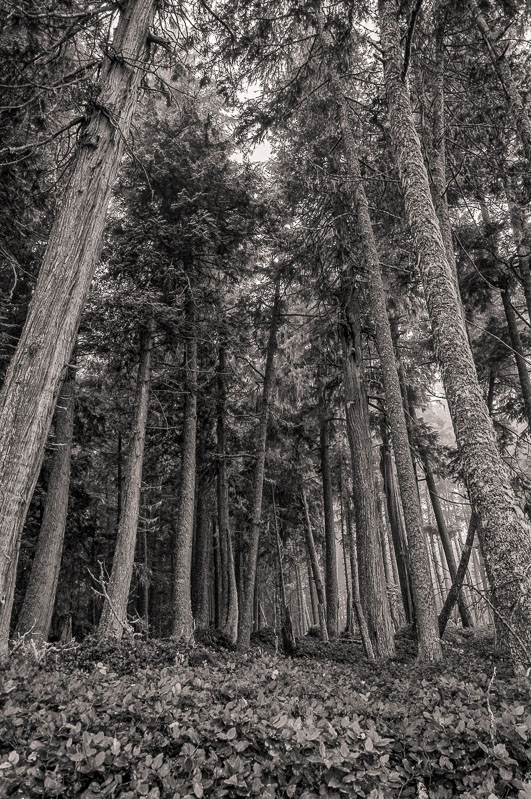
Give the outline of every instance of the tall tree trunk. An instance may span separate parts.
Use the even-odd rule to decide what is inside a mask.
[[[30,576],[17,626],[18,633],[29,637],[39,642],[47,642],[53,611],[61,562],[68,507],[74,416],[75,392],[75,374],[73,369],[69,369],[59,395],[55,413],[54,453],[50,469],[44,514]]]
[[[225,593],[223,600],[223,617],[221,627],[221,631],[232,644],[236,643],[238,631],[238,601],[235,568],[231,534],[229,512],[226,440],[226,413],[227,395],[226,382],[227,366],[225,345],[220,345],[218,355],[218,366],[217,383],[218,387],[217,410],[217,453],[218,457],[217,472],[218,512],[218,523],[220,538],[224,544],[224,568],[225,572],[223,581]]]
[[[519,330],[515,311],[511,301],[510,289],[512,281],[508,280],[501,291],[502,301],[508,328],[510,342],[516,362],[525,415],[530,432],[531,430],[531,380]]]
[[[350,174],[354,179],[354,196],[357,214],[357,224],[363,247],[363,253],[368,276],[367,286],[381,367],[388,415],[407,535],[411,584],[416,613],[419,660],[436,661],[443,657],[438,633],[436,610],[431,586],[427,548],[422,526],[416,479],[411,452],[403,401],[394,350],[381,267],[355,145],[354,137],[348,116],[344,99],[339,97],[340,120],[344,147]]]
[[[515,660],[526,660],[531,650],[531,572],[526,565],[531,561],[531,531],[514,494],[507,469],[498,450],[494,431],[478,380],[451,271],[431,197],[419,140],[415,129],[408,90],[402,76],[402,50],[394,0],[379,0],[381,39],[384,56],[384,74],[391,127],[407,213],[419,262],[434,339],[434,347],[444,384],[458,446],[462,468],[472,505],[477,515],[483,550],[492,581],[493,598],[499,614],[498,625],[507,638],[507,624],[514,628],[516,635],[509,635],[508,643]]]
[[[289,608],[287,602],[283,566],[281,539],[279,531],[275,497],[274,484],[272,490],[272,508],[278,567],[280,596],[281,604],[280,613],[282,645],[284,653],[290,655],[294,654],[297,647],[296,640],[293,629],[293,624]]]
[[[340,504],[341,540],[345,580],[346,596],[346,623],[345,632],[352,636],[354,629],[354,610],[353,605],[351,579],[349,576],[348,541],[346,532],[344,502],[343,472],[342,463],[340,460],[340,490],[339,494]]]
[[[280,277],[276,276],[275,291],[267,350],[262,398],[256,440],[256,456],[248,549],[246,555],[246,567],[242,582],[242,591],[239,620],[238,643],[239,647],[245,649],[249,647],[253,620],[253,603],[260,532],[267,435],[269,416],[269,408],[274,379],[274,362],[277,345],[277,332],[279,324],[280,308]]]
[[[111,574],[107,587],[107,594],[101,614],[98,630],[99,637],[108,636],[120,639],[129,626],[127,620],[127,607],[133,570],[141,496],[141,487],[145,440],[149,403],[149,395],[151,372],[151,357],[153,333],[153,319],[151,319],[142,340],[136,387],[135,414],[125,470],[125,481],[123,503],[119,524]]]
[[[304,525],[306,544],[309,558],[312,570],[317,597],[319,624],[321,634],[321,638],[324,643],[328,643],[329,639],[326,610],[326,596],[319,561],[315,544],[304,482],[301,479],[301,496],[304,515]]]
[[[358,308],[352,313],[349,309],[340,330],[343,357],[344,402],[352,468],[353,489],[356,517],[357,545],[359,564],[359,591],[374,653],[377,658],[392,656],[394,652],[393,632],[385,586],[383,559],[380,545],[379,526],[372,458],[372,444],[369,425],[368,406],[363,373],[361,335]]]
[[[196,465],[197,413],[197,387],[198,375],[196,313],[193,298],[188,298],[186,309],[187,332],[185,365],[186,375],[185,381],[186,391],[183,425],[181,476],[175,543],[175,564],[173,588],[173,609],[172,636],[179,641],[188,642],[192,639],[194,626],[191,602],[191,566],[194,520]]]
[[[102,238],[108,202],[129,133],[146,56],[147,34],[155,13],[154,0],[132,0],[123,6],[113,39],[103,62],[97,103],[93,103],[75,153],[71,176],[62,197],[61,208],[53,225],[24,328],[8,370],[0,398],[0,604],[5,601],[7,577],[37,479],[61,381],[72,353],[81,314],[95,269]]]
[[[325,400],[323,390],[320,402],[319,418],[320,452],[320,459],[323,499],[323,506],[325,541],[325,581],[327,625],[329,638],[336,638],[338,634],[338,586],[337,563],[336,533],[334,520],[333,491],[330,462],[330,448],[328,423]]]

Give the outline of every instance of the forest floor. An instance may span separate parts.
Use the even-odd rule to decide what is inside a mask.
[[[445,664],[423,668],[414,661],[414,641],[406,634],[398,637],[396,659],[375,665],[366,661],[358,642],[343,639],[326,646],[310,635],[299,641],[298,655],[288,658],[275,652],[275,636],[267,630],[257,635],[249,653],[233,652],[208,633],[195,648],[178,649],[170,641],[133,641],[120,644],[99,643],[90,639],[80,645],[48,650],[43,656],[18,649],[0,674],[0,797],[97,797],[193,799],[204,797],[382,797],[475,797],[531,799],[531,684],[528,677],[515,677],[502,659],[495,657],[492,637],[487,630],[466,634],[453,628],[445,635]]]

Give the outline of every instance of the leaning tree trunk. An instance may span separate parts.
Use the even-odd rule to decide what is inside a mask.
[[[141,486],[147,419],[148,415],[151,372],[151,356],[153,333],[153,318],[145,332],[142,341],[137,379],[135,414],[125,471],[124,493],[111,574],[106,590],[106,595],[97,632],[100,637],[110,636],[120,640],[125,630],[129,630],[127,619],[127,608],[134,562],[141,497]]]
[[[343,357],[344,399],[347,429],[351,458],[354,501],[355,505],[360,592],[362,604],[375,656],[381,658],[394,655],[393,631],[385,583],[383,559],[380,544],[379,525],[372,457],[372,444],[369,425],[368,405],[364,385],[360,323],[358,313],[347,312],[347,316],[340,328]]]
[[[433,333],[435,351],[445,388],[459,451],[462,469],[473,508],[477,514],[482,546],[489,572],[498,625],[506,639],[508,629],[513,629],[516,635],[509,635],[509,646],[515,660],[526,661],[531,650],[531,570],[526,566],[531,560],[531,529],[517,501],[506,466],[498,450],[494,431],[480,387],[461,312],[459,301],[430,193],[428,178],[414,124],[409,94],[402,75],[402,50],[394,0],[379,0],[381,39],[384,56],[384,73],[391,129],[406,208],[417,254]]]
[[[472,512],[465,542],[461,555],[460,561],[452,581],[452,584],[438,618],[439,630],[440,636],[443,636],[454,607],[463,589],[463,584],[472,551],[473,543],[476,531],[476,518],[473,512]]]
[[[186,376],[186,394],[184,410],[181,477],[174,549],[173,605],[172,635],[177,641],[189,642],[193,636],[194,625],[191,602],[191,566],[193,539],[196,461],[197,417],[197,385],[198,375],[196,318],[193,300],[189,298],[186,310],[187,332],[185,364]]]
[[[218,458],[217,469],[218,525],[220,543],[223,549],[224,556],[222,560],[224,573],[222,577],[223,588],[221,622],[220,628],[225,637],[233,644],[237,642],[238,628],[238,600],[234,559],[230,526],[229,509],[226,440],[226,415],[227,393],[226,385],[227,375],[226,350],[225,345],[219,346],[217,382],[218,386],[217,409],[217,454]]]
[[[95,269],[103,233],[107,206],[128,136],[135,107],[140,79],[144,75],[147,35],[154,16],[156,3],[152,0],[132,0],[122,8],[113,39],[103,62],[97,101],[90,105],[75,154],[70,178],[62,198],[61,208],[54,222],[22,335],[10,364],[0,398],[0,603],[4,603],[7,577],[38,475],[62,377],[72,353],[81,314]]]
[[[527,207],[517,202],[516,194],[509,180],[506,183],[506,192],[510,216],[514,242],[516,247],[520,274],[520,278],[522,282],[529,322],[531,326],[531,235],[529,227],[526,223]]]
[[[326,596],[313,533],[304,483],[302,480],[301,485],[301,495],[304,514],[304,528],[307,548],[317,595],[318,615],[322,641],[327,644],[329,640],[326,609]]]
[[[320,460],[323,498],[323,506],[325,541],[325,574],[326,608],[328,635],[331,639],[336,638],[338,634],[338,586],[337,563],[336,534],[334,520],[333,491],[330,462],[329,428],[323,391],[320,404],[319,421]]]
[[[74,416],[75,374],[73,369],[69,369],[58,399],[55,414],[54,454],[51,465],[44,513],[30,576],[17,626],[18,633],[40,642],[46,642],[48,638],[54,606],[61,561],[68,506]]]
[[[437,528],[444,553],[450,577],[452,584],[456,582],[457,566],[450,536],[443,513],[428,455],[425,448],[420,445],[419,452],[425,472],[426,485],[431,503],[436,522]],[[463,627],[468,628],[473,626],[473,620],[467,605],[462,591],[458,589],[457,598],[457,603]]]
[[[249,646],[253,622],[253,609],[260,530],[267,437],[267,432],[269,417],[269,408],[274,378],[274,362],[277,345],[277,332],[279,324],[280,300],[280,278],[276,277],[275,292],[266,357],[265,371],[260,412],[255,447],[256,456],[248,548],[246,553],[245,566],[245,572],[242,579],[238,639],[238,646],[246,650]]]
[[[378,352],[380,361],[389,423],[407,534],[411,583],[416,615],[419,660],[436,661],[443,657],[438,633],[436,609],[431,584],[428,555],[421,517],[417,485],[411,452],[405,413],[393,343],[381,267],[355,145],[355,141],[343,96],[338,96],[338,102],[343,143],[350,175],[354,179],[353,190],[357,216],[357,227],[361,239],[365,264],[368,275],[367,287]]]

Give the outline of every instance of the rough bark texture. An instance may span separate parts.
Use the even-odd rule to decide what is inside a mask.
[[[341,338],[343,358],[344,400],[352,467],[353,491],[356,518],[357,548],[359,563],[359,592],[375,656],[381,658],[394,655],[393,632],[386,590],[383,561],[380,544],[379,525],[372,457],[372,444],[370,435],[367,398],[364,387],[361,336],[358,313],[349,313],[341,327]]]
[[[375,660],[375,656],[370,634],[361,601],[360,592],[356,536],[349,503],[347,503],[346,510],[346,520],[347,534],[349,542],[349,548],[351,571],[352,598],[354,610],[366,656],[370,660]]]
[[[493,428],[478,380],[460,308],[459,301],[430,193],[428,179],[415,126],[408,92],[401,75],[402,53],[395,4],[392,0],[379,0],[381,40],[384,57],[384,73],[391,130],[407,213],[419,262],[433,334],[435,351],[444,384],[458,446],[462,469],[473,508],[477,514],[484,555],[488,565],[494,602],[499,612],[498,623],[503,619],[515,630],[516,635],[511,635],[509,643],[514,659],[526,661],[531,650],[531,572],[527,566],[531,559],[531,531],[515,496],[506,467],[499,453]]]
[[[238,629],[238,600],[229,513],[228,486],[226,451],[226,404],[227,400],[226,379],[227,370],[225,345],[219,347],[217,380],[218,386],[217,409],[217,452],[218,456],[217,473],[218,513],[218,525],[220,540],[223,545],[223,566],[224,572],[222,581],[223,589],[221,619],[220,630],[231,643],[236,644]]]
[[[197,502],[196,527],[194,568],[195,602],[195,620],[197,629],[205,629],[209,626],[210,618],[209,586],[211,554],[212,550],[211,499],[210,493],[211,487],[210,477],[209,476],[199,482]]]
[[[39,472],[61,380],[71,355],[81,314],[94,272],[102,238],[108,202],[129,132],[146,51],[147,34],[155,12],[154,0],[132,0],[123,6],[111,45],[103,62],[99,92],[79,141],[70,180],[63,194],[61,209],[53,225],[23,332],[7,373],[0,400],[0,602],[4,602],[8,572]]]
[[[153,332],[153,321],[151,320],[142,342],[137,379],[135,414],[125,470],[124,493],[111,574],[107,587],[107,597],[104,603],[98,629],[99,637],[110,636],[120,639],[129,626],[127,620],[127,608],[134,563],[141,495],[141,487],[145,440],[149,403],[149,394],[151,371],[151,356]]]
[[[398,578],[406,620],[410,625],[414,620],[415,613],[412,596],[407,545],[407,541],[398,503],[398,495],[390,448],[386,432],[384,431],[381,455],[381,469],[383,478],[387,509],[398,574]]]
[[[260,531],[267,437],[267,432],[269,417],[269,407],[274,379],[274,362],[277,345],[277,333],[279,322],[280,298],[280,281],[277,277],[266,357],[265,371],[259,422],[256,437],[256,456],[249,536],[245,572],[242,578],[242,584],[238,636],[238,647],[245,649],[249,647],[253,620],[253,601],[255,589],[256,571]]]
[[[510,342],[516,362],[525,415],[529,429],[531,430],[531,380],[519,330],[515,311],[511,301],[510,288],[512,284],[508,280],[501,293],[504,310],[508,328]]]
[[[304,514],[304,526],[307,549],[313,575],[317,598],[319,625],[321,633],[321,638],[324,643],[327,643],[329,639],[326,609],[326,595],[314,539],[307,498],[304,483],[301,483],[301,496]]]
[[[445,631],[447,624],[459,595],[462,591],[463,584],[471,554],[474,538],[476,531],[476,518],[472,512],[465,542],[458,567],[449,592],[441,610],[438,621],[439,625],[439,632],[442,638]]]
[[[51,465],[44,513],[30,576],[17,626],[18,633],[41,642],[47,642],[51,623],[61,562],[69,496],[71,457],[74,421],[75,385],[74,371],[70,369],[60,391],[55,413],[55,435],[52,440],[54,451]]]
[[[380,262],[370,216],[368,203],[363,184],[353,135],[344,100],[338,97],[343,142],[350,174],[354,181],[353,190],[357,216],[357,225],[363,248],[363,254],[368,278],[367,287],[384,385],[387,412],[391,429],[392,443],[397,467],[398,479],[407,534],[412,592],[415,606],[418,641],[419,660],[434,661],[441,659],[442,653],[438,634],[436,613],[430,578],[428,555],[422,525],[416,480],[411,453],[405,414],[393,344]]]
[[[330,449],[328,423],[324,399],[323,397],[320,404],[319,424],[320,444],[320,459],[323,499],[323,507],[325,542],[325,572],[326,610],[328,633],[329,638],[335,638],[338,634],[338,587],[336,533],[334,520],[333,491],[330,463]]]
[[[183,425],[181,475],[175,539],[174,560],[172,636],[177,640],[187,642],[192,639],[194,626],[191,602],[191,566],[194,520],[196,465],[197,413],[197,380],[198,374],[197,351],[197,336],[195,326],[195,309],[191,298],[187,304],[186,312],[187,322],[186,359],[186,394]]]

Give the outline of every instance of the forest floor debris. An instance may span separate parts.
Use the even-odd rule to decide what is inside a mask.
[[[202,797],[371,797],[416,797],[420,780],[431,799],[515,797],[529,799],[531,786],[525,779],[531,762],[531,685],[528,678],[512,676],[503,659],[495,654],[488,630],[471,634],[451,628],[445,640],[446,660],[442,665],[421,668],[413,659],[414,643],[407,631],[397,638],[398,657],[375,666],[363,658],[360,642],[342,638],[326,646],[310,635],[298,641],[298,657],[286,658],[275,653],[271,631],[262,631],[249,653],[235,652],[211,635],[210,644],[178,649],[172,642],[135,639],[116,644],[89,639],[77,647],[51,650],[39,663],[21,648],[2,670],[0,688],[0,795],[8,797],[94,797],[198,799]]]

